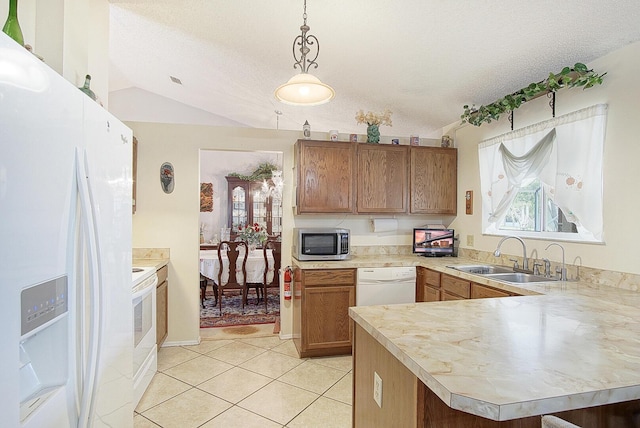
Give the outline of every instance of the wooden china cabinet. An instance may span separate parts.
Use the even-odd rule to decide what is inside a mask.
[[[238,233],[238,225],[244,225],[258,223],[266,226],[267,233],[271,236],[277,236],[281,234],[282,226],[282,198],[274,194],[267,196],[262,193],[262,182],[250,181],[242,179],[237,177],[227,176],[226,179],[228,183],[228,225],[231,229],[231,239],[234,239]]]

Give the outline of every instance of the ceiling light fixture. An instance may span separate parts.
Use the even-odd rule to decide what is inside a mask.
[[[275,97],[281,102],[292,105],[307,106],[313,106],[323,104],[329,101],[335,97],[335,91],[330,86],[323,83],[316,77],[308,72],[310,66],[319,67],[316,62],[319,52],[319,40],[314,36],[306,33],[311,29],[307,24],[306,4],[306,0],[304,0],[303,24],[300,28],[302,33],[295,38],[293,44],[294,68],[300,68],[301,72],[293,77],[286,83],[278,87],[275,92]],[[315,56],[311,59],[307,59],[307,56],[315,45],[316,49]],[[300,53],[299,58],[296,51]],[[295,48],[299,45],[299,49]]]

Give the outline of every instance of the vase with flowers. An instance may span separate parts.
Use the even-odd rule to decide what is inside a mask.
[[[258,223],[254,223],[253,225],[245,225],[247,226],[239,225],[238,228],[239,233],[238,236],[241,240],[246,242],[250,250],[254,250],[266,242],[268,235],[264,227]]]
[[[358,111],[355,118],[358,124],[365,123],[368,125],[367,130],[367,143],[379,143],[380,137],[379,126],[383,125],[386,126],[392,126],[391,116],[392,112],[387,108],[381,113],[368,112],[365,114],[362,109]]]

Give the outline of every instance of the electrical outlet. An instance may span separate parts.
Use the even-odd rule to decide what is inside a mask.
[[[378,405],[381,409],[382,405],[382,381],[381,377],[376,373],[378,372],[374,372],[374,387],[373,396],[374,400]]]
[[[467,235],[466,239],[467,241],[467,246],[469,247],[473,247],[474,245],[474,235]]]

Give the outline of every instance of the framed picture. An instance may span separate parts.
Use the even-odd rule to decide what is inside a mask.
[[[200,212],[213,212],[213,192],[212,183],[201,183],[200,196]]]

